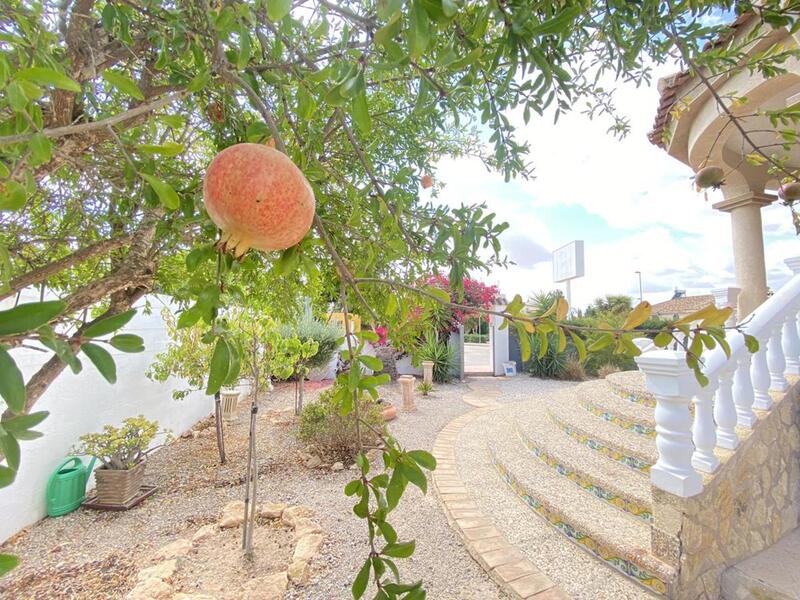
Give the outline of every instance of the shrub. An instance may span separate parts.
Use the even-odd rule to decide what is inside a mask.
[[[324,390],[315,401],[308,403],[303,407],[300,417],[298,436],[301,441],[311,446],[326,460],[348,462],[352,461],[358,452],[358,444],[355,415],[354,410],[345,416],[341,416],[338,405],[334,400],[336,387]],[[360,400],[360,412],[362,419],[379,431],[383,428],[383,419],[380,405],[366,397]],[[363,443],[369,445],[376,445],[379,440],[377,435],[367,427],[362,425],[361,430]]]
[[[328,364],[338,349],[337,341],[341,336],[341,331],[336,325],[325,323],[309,316],[304,316],[294,324],[282,326],[281,333],[286,338],[297,337],[304,343],[310,340],[316,341],[318,345],[318,350],[313,356],[305,360],[305,367],[311,369],[324,366]]]
[[[417,346],[414,357],[416,364],[421,364],[422,361],[431,361],[434,363],[433,370],[433,380],[438,383],[446,383],[450,381],[452,377],[451,373],[455,365],[455,357],[452,348],[445,342],[438,340],[435,334],[428,333],[423,341]]]
[[[489,340],[489,334],[479,334],[471,333],[469,334],[464,334],[464,343],[487,343]]]
[[[548,340],[547,350],[540,359],[538,355],[540,348],[540,341],[538,335],[531,335],[531,358],[525,363],[524,368],[533,377],[557,379],[563,378],[567,368],[567,361],[570,356],[569,348],[563,352],[558,352],[557,346],[558,340],[557,335],[549,334]]]
[[[428,396],[429,394],[433,389],[433,385],[427,382],[423,382],[418,385],[417,390],[421,392],[423,396]]]
[[[94,456],[102,463],[104,468],[118,470],[126,470],[133,467],[144,459],[148,451],[148,447],[158,432],[158,422],[148,420],[141,415],[124,419],[122,427],[115,427],[111,425],[105,425],[102,433],[89,433],[83,435],[79,438],[81,443],[74,452],[81,455]]]
[[[602,364],[597,370],[597,376],[600,378],[605,378],[609,375],[620,371],[621,370],[614,365],[610,364]]]
[[[583,364],[579,361],[578,356],[568,355],[566,359],[563,371],[560,377],[561,379],[571,381],[583,381],[587,379]]]

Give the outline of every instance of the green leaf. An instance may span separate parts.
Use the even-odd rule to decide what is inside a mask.
[[[427,479],[424,473],[415,462],[408,460],[401,460],[398,465],[398,468],[402,471],[405,478],[411,483],[418,487],[423,493],[427,493]]]
[[[176,191],[168,183],[164,182],[152,175],[144,173],[140,174],[154,190],[162,204],[169,209],[174,210],[180,207],[180,199]]]
[[[164,143],[159,145],[151,144],[140,144],[136,147],[141,151],[148,154],[154,154],[169,157],[173,157],[182,153],[185,149],[185,145],[170,141]]]
[[[81,349],[91,361],[106,380],[113,385],[116,381],[116,366],[113,358],[109,352],[102,347],[96,344],[89,342],[85,342],[81,347]]]
[[[437,462],[434,456],[429,452],[422,450],[414,450],[407,452],[407,455],[419,465],[424,468],[431,471],[435,470]]]
[[[122,313],[107,317],[91,324],[82,331],[81,336],[85,338],[93,338],[102,336],[113,332],[119,329],[128,323],[136,313],[136,309],[131,309]]]
[[[40,411],[32,413],[11,417],[10,419],[4,420],[0,424],[7,432],[15,436],[20,433],[31,429],[40,423],[49,415],[49,411]]]
[[[446,291],[439,288],[435,286],[429,285],[424,288],[426,293],[435,298],[438,302],[449,304],[451,300],[450,294]]]
[[[655,337],[653,341],[656,347],[663,348],[667,346],[673,339],[671,333],[666,331],[660,331]]]
[[[16,471],[6,466],[0,465],[0,488],[5,487],[11,484],[14,480],[16,476]],[[2,563],[0,563],[0,577],[3,573],[2,568]],[[8,555],[0,555],[0,559],[1,558]]]
[[[217,338],[217,340],[211,360],[207,385],[206,394],[212,395],[219,391],[227,376],[230,366],[231,355],[229,345],[227,341],[224,337]]]
[[[43,67],[29,67],[16,72],[15,77],[21,79],[42,85],[49,85],[61,89],[74,92],[80,92],[81,88],[78,83],[66,75],[58,71]]]
[[[119,334],[112,337],[109,341],[110,345],[116,349],[128,353],[138,353],[144,351],[144,341],[140,336],[133,334]]]
[[[31,165],[34,166],[45,164],[50,161],[52,154],[52,144],[51,140],[41,133],[36,133],[31,138],[29,144]]]
[[[18,566],[19,562],[20,562],[18,557],[13,555],[7,554],[0,554],[0,577],[2,577],[9,572]],[[3,478],[0,473],[0,487],[3,487]],[[1,469],[5,467],[0,467]]]
[[[415,552],[415,541],[413,540],[408,542],[402,543],[388,544],[381,552],[381,554],[395,558],[408,558]]]
[[[181,312],[177,321],[177,328],[180,329],[192,326],[199,321],[202,316],[203,312],[199,306],[195,305]]]
[[[110,85],[119,91],[138,100],[144,100],[144,95],[136,83],[128,76],[118,71],[107,69],[102,72],[102,78]]]
[[[390,317],[394,315],[397,311],[398,307],[398,302],[396,297],[394,294],[390,294],[387,300],[385,310],[385,314]]]
[[[26,396],[26,392],[24,380],[21,372],[13,359],[4,347],[0,346],[0,395],[6,403],[9,409],[15,413],[20,413],[24,411]]]
[[[354,121],[360,132],[364,135],[370,134],[372,124],[370,114],[369,114],[366,90],[362,89],[352,100],[351,109],[351,114]]]
[[[379,521],[378,526],[384,538],[388,544],[394,544],[397,540],[397,534],[394,528],[386,521]]]
[[[241,354],[238,345],[235,341],[229,341],[229,347],[231,356],[229,369],[223,384],[228,386],[232,385],[238,381],[239,376],[241,369]]]
[[[430,27],[428,14],[423,7],[421,2],[414,1],[410,13],[410,25],[407,31],[407,37],[409,48],[409,54],[414,59],[420,58],[425,53],[430,41]]]
[[[274,274],[277,276],[285,275],[291,272],[299,266],[299,254],[297,251],[297,246],[292,246],[283,251],[280,257],[274,266]]]
[[[4,184],[0,185],[0,210],[16,211],[24,207],[28,199],[28,195],[22,185],[16,181],[8,181]]]
[[[565,33],[575,19],[582,11],[581,6],[577,4],[565,8],[558,13],[554,17],[539,24],[530,29],[526,32],[526,36],[536,36]]]
[[[377,5],[377,10],[378,18],[382,20],[388,19],[401,9],[403,4],[403,0],[378,0]]]
[[[613,334],[609,333],[605,333],[599,337],[589,346],[588,351],[591,352],[595,352],[604,348],[608,346],[614,342],[614,338]]]
[[[345,486],[344,490],[345,496],[352,496],[356,494],[360,494],[363,488],[363,483],[360,479],[356,479],[351,481]]]
[[[290,11],[292,4],[292,0],[267,0],[267,15],[270,20],[276,22],[282,20]]]
[[[371,564],[371,560],[368,558],[364,563],[353,582],[351,590],[353,598],[357,600],[362,597],[366,589],[369,579]]]
[[[19,471],[20,461],[20,447],[16,438],[8,434],[0,432],[0,447],[7,463],[8,467],[15,471]]]
[[[750,353],[756,353],[759,349],[759,343],[757,339],[753,336],[748,334],[744,334],[744,342],[747,349]]]
[[[36,329],[53,319],[65,309],[66,305],[63,301],[46,301],[20,304],[10,310],[0,311],[0,335],[11,335],[31,331]]]
[[[388,508],[389,511],[393,510],[397,505],[404,492],[408,482],[401,469],[396,467],[393,472],[389,483],[387,487],[386,496]]]
[[[373,356],[365,355],[359,355],[358,360],[363,364],[374,371],[380,371],[383,369],[383,365],[382,361],[378,358]]]
[[[585,361],[587,354],[585,343],[583,339],[579,335],[574,332],[570,330],[570,336],[578,352],[579,360],[582,364]]]

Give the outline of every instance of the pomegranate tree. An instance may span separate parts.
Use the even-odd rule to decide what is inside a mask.
[[[312,189],[304,175],[288,156],[270,146],[250,143],[241,143],[229,147],[217,154],[210,164],[205,174],[203,190],[206,208],[211,220],[223,231],[219,244],[222,249],[240,257],[250,248],[268,251],[285,249],[301,241],[311,226],[315,209],[315,199]]]

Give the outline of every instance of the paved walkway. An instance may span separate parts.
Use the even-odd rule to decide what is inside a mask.
[[[452,420],[437,436],[433,449],[438,465],[434,473],[434,484],[450,524],[461,536],[467,549],[472,556],[507,593],[520,600],[556,600],[569,598],[559,588],[504,537],[475,503],[460,479],[456,467],[455,445],[459,432],[477,418],[500,407],[497,399],[501,392],[495,383],[487,379],[476,379],[469,384],[470,391],[461,398],[476,409]]]

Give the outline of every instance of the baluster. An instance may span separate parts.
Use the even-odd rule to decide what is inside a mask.
[[[739,443],[739,438],[735,431],[737,416],[732,394],[732,381],[736,365],[734,361],[728,361],[721,371],[719,377],[719,384],[714,403],[714,419],[717,425],[717,446],[728,449],[735,449]]]
[[[786,374],[795,375],[800,375],[800,337],[798,333],[797,311],[792,307],[787,313],[783,327],[782,336],[782,346],[786,362],[785,369]]]
[[[751,354],[744,348],[739,354],[737,361],[737,367],[734,375],[733,386],[733,396],[736,409],[738,426],[751,429],[757,418],[752,409],[754,400],[754,396],[753,385],[750,378],[751,360]]]
[[[758,338],[759,347],[758,351],[752,356],[751,377],[754,394],[753,408],[763,410],[769,410],[772,405],[772,399],[769,393],[770,377],[767,361],[767,355],[768,337],[764,337]]]
[[[655,396],[657,404],[654,413],[656,425],[656,445],[658,452],[658,460],[650,469],[651,482],[654,486],[681,497],[689,497],[700,493],[703,488],[702,478],[692,465],[693,446],[692,439],[692,421],[689,409],[690,400],[699,387],[692,372],[685,364],[685,353],[666,350],[655,350],[637,357],[636,361],[640,369],[645,373],[647,389]]]
[[[780,321],[772,326],[767,354],[767,361],[771,380],[769,388],[772,391],[782,392],[788,389],[788,383],[784,375],[786,364],[782,347],[782,340],[783,318]]]
[[[691,461],[692,466],[699,471],[713,473],[718,467],[720,463],[713,450],[717,444],[717,434],[715,430],[713,411],[713,397],[716,386],[716,378],[712,378],[709,384],[698,391],[693,401],[695,406],[694,421],[692,427],[692,438],[695,448]]]

